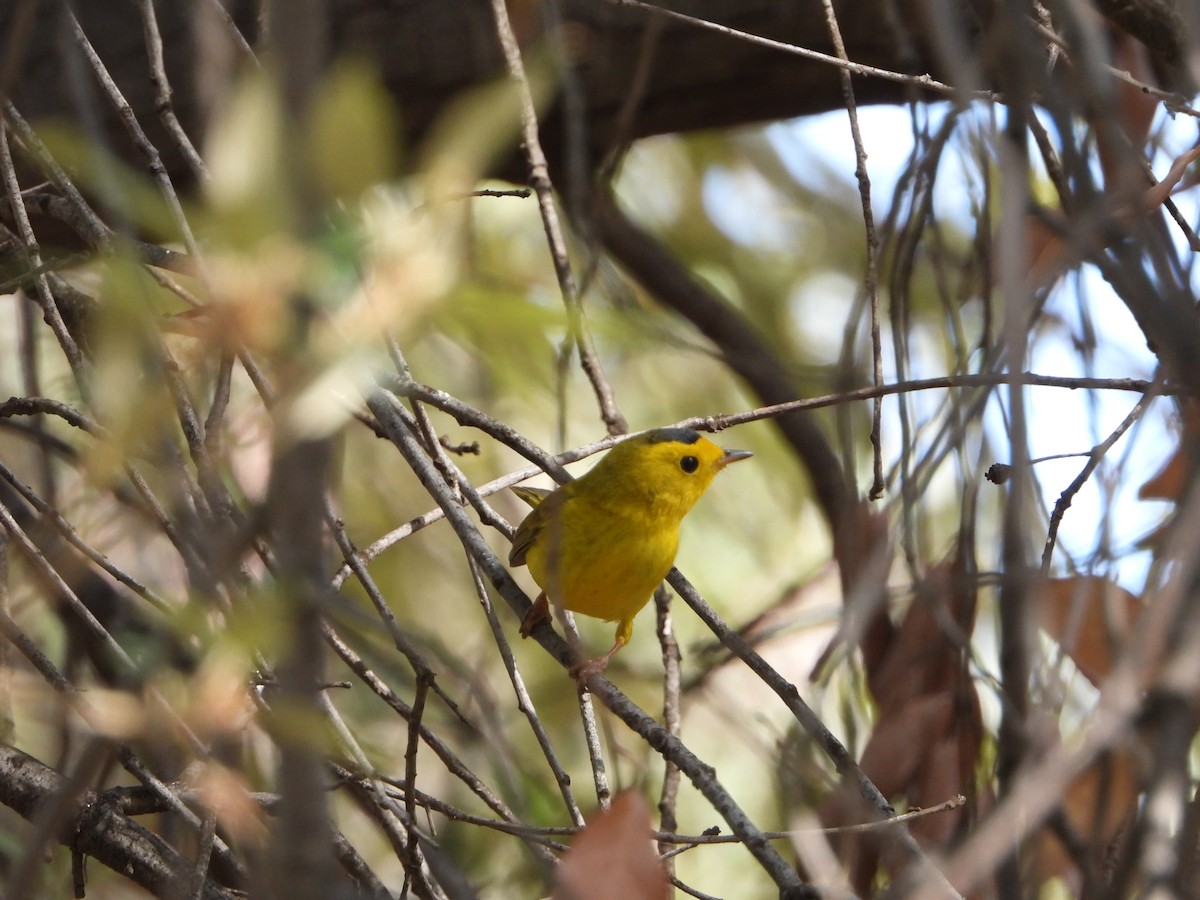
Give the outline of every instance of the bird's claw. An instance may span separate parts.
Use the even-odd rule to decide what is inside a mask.
[[[522,620],[520,628],[520,634],[522,638],[527,638],[540,623],[549,619],[550,615],[549,605],[545,594],[541,592]]]

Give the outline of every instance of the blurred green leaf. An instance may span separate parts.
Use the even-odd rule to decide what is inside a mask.
[[[352,202],[367,188],[394,175],[399,164],[400,130],[396,110],[376,71],[362,63],[342,62],[333,68],[316,93],[307,123],[307,162],[312,181],[322,199]]]
[[[275,79],[266,71],[251,72],[237,87],[227,106],[220,111],[211,127],[206,148],[206,156],[211,176],[205,187],[213,219],[210,223],[210,239],[235,247],[250,248],[272,235],[293,230],[296,218],[296,203],[289,186],[289,164],[291,155],[288,150],[281,96]]]
[[[95,444],[87,459],[91,476],[104,484],[118,477],[129,458],[156,458],[164,438],[174,438],[177,420],[175,406],[163,368],[158,322],[160,315],[177,307],[178,303],[140,266],[120,253],[102,260],[98,308],[90,324],[93,353],[93,380],[94,405],[107,430],[108,438]]]

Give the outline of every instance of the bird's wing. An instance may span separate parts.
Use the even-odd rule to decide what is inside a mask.
[[[556,490],[540,498],[534,509],[521,523],[514,535],[508,563],[513,566],[524,565],[528,552],[543,531],[551,516],[555,515],[567,498],[566,491]],[[521,497],[530,503],[531,497]]]
[[[518,497],[528,504],[530,507],[535,508],[548,496],[554,492],[550,489],[524,486],[513,486],[508,489]]]

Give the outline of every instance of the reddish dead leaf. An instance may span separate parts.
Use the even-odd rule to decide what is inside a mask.
[[[1032,215],[1027,218],[1025,230],[1030,281],[1034,286],[1045,286],[1057,279],[1067,266],[1066,245],[1061,233],[1048,225],[1040,218]]]
[[[205,808],[213,811],[220,826],[239,841],[261,846],[265,841],[268,834],[265,813],[254,800],[249,786],[241,774],[213,762],[208,762],[190,774],[190,780],[198,793]]]
[[[1119,79],[1117,85],[1117,98],[1118,120],[1132,147],[1143,147],[1148,139],[1151,125],[1159,107],[1159,99],[1141,88]],[[1157,85],[1157,78],[1151,65],[1145,45],[1122,30],[1114,29],[1114,40],[1112,45],[1113,63],[1116,68],[1126,71],[1142,84]]]
[[[1195,449],[1200,438],[1200,404],[1190,399],[1182,407],[1182,433],[1179,447],[1158,472],[1141,486],[1138,495],[1140,499],[1161,499],[1179,502],[1193,474]]]
[[[1096,867],[1102,868],[1111,846],[1119,837],[1123,828],[1137,810],[1140,785],[1132,755],[1123,750],[1102,757],[1085,770],[1067,789],[1062,798],[1061,807],[1067,822]],[[1077,881],[1077,864],[1059,837],[1049,828],[1042,828],[1033,847],[1038,882],[1056,877],[1064,878],[1069,882]]]
[[[1147,141],[1150,127],[1159,105],[1158,98],[1123,80],[1116,80],[1114,109],[1104,109],[1104,115],[1114,115],[1129,146],[1114,148],[1110,132],[1104,128],[1097,129],[1099,156],[1107,190],[1115,192],[1129,186],[1133,179],[1140,177],[1140,171],[1135,164],[1129,148],[1142,148]],[[1156,79],[1144,45],[1118,28],[1112,27],[1111,31],[1111,49],[1114,67],[1125,71],[1141,83],[1155,85]]]
[[[1175,186],[1180,182],[1187,169],[1200,155],[1200,145],[1180,155],[1173,163],[1166,176],[1143,195],[1143,206],[1148,211],[1153,210],[1167,200]]]
[[[860,767],[885,796],[893,797],[901,794],[913,783],[930,746],[938,740],[950,722],[954,706],[952,698],[944,692],[915,697],[877,721],[860,760]],[[959,792],[956,787],[947,797]]]
[[[899,626],[893,626],[887,646],[864,647],[864,665],[867,670],[868,684],[879,708],[881,718],[906,705],[910,698],[924,694],[939,693],[951,686],[965,673],[964,642],[973,631],[975,610],[974,595],[954,566],[944,565],[931,571],[916,593]],[[878,613],[879,618],[888,619],[887,609]]]
[[[1177,502],[1181,497],[1191,469],[1190,454],[1181,446],[1167,461],[1159,471],[1142,485],[1138,493],[1139,499],[1163,499]]]
[[[1138,598],[1109,580],[1096,576],[1077,576],[1063,579],[1048,579],[1035,589],[1034,601],[1042,628],[1057,642],[1089,681],[1098,685],[1111,670],[1115,654],[1125,639],[1142,607]]]
[[[665,900],[669,895],[669,885],[665,869],[655,850],[651,835],[652,827],[649,807],[639,793],[625,790],[615,797],[609,809],[596,815],[580,833],[558,867],[553,895],[554,900],[608,900],[619,897],[625,900]]]
[[[1058,217],[1062,214],[1044,210],[1041,216],[1028,216],[1025,227],[1030,282],[1035,286],[1049,285],[1073,262],[1068,256],[1067,245],[1063,235],[1068,224],[1064,221],[1061,229],[1054,229],[1041,218],[1048,215]],[[1144,191],[1139,202],[1137,214],[1127,204],[1112,212],[1113,220],[1127,228],[1134,226],[1136,215],[1145,215],[1157,209],[1168,199],[1189,168],[1200,156],[1200,144],[1177,158],[1164,178]],[[1093,239],[1092,243],[1097,250],[1108,241],[1103,239]],[[1121,178],[1118,174],[1109,174],[1105,181],[1116,181]],[[1115,167],[1117,163],[1107,163],[1106,171]]]
[[[1169,199],[1175,186],[1180,182],[1189,167],[1200,155],[1200,144],[1177,158],[1164,178],[1146,190],[1131,210],[1130,204],[1123,205],[1113,211],[1112,216],[1114,222],[1127,229],[1132,228],[1136,223],[1136,217],[1151,213]]]
[[[958,565],[945,565],[934,569],[919,587],[899,626],[891,625],[886,608],[879,611],[867,631],[878,640],[863,642],[863,656],[869,687],[877,703],[878,717],[859,763],[866,775],[891,799],[903,798],[909,806],[932,806],[958,794],[975,797],[975,777],[983,731],[981,714],[964,647],[974,627],[975,592]],[[836,846],[856,891],[868,894],[881,864],[896,874],[908,863],[905,859],[882,857],[889,849],[876,834],[858,833],[839,837]],[[845,784],[823,803],[818,813],[825,826],[844,825],[868,820],[871,813]],[[968,810],[958,809],[936,816],[937,822],[914,823],[913,833],[933,847],[942,847],[959,829]]]
[[[937,805],[962,792],[963,785],[971,781],[978,758],[978,750],[981,734],[976,734],[969,725],[965,728],[945,728],[941,736],[929,746],[918,778],[910,788],[908,798],[911,806],[925,808]],[[947,847],[972,811],[969,807],[963,806],[934,815],[925,816],[912,821],[908,827],[911,834],[924,846],[939,848]]]
[[[873,511],[865,501],[860,501],[850,508],[834,530],[834,557],[837,563],[845,604],[839,629],[813,668],[814,679],[821,672],[843,644],[862,646],[864,655],[871,658],[882,654],[891,643],[894,627],[888,618],[886,585],[891,559],[890,541],[887,516]]]

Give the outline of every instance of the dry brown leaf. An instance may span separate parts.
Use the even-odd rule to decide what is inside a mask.
[[[580,833],[558,867],[552,897],[556,900],[665,900],[669,895],[669,885],[665,869],[655,850],[651,835],[652,823],[649,807],[641,795],[633,791],[623,791],[615,797],[609,809],[598,813]]]
[[[1140,173],[1134,164],[1130,148],[1141,148],[1145,146],[1151,125],[1159,107],[1159,101],[1157,97],[1123,80],[1116,80],[1115,85],[1115,102],[1112,110],[1105,110],[1105,115],[1111,115],[1114,111],[1122,133],[1129,143],[1124,147],[1114,147],[1110,132],[1102,128],[1097,130],[1099,155],[1106,190],[1117,191],[1129,186],[1131,179],[1140,177]],[[1144,45],[1119,28],[1114,27],[1110,29],[1113,65],[1144,84],[1156,84],[1156,79]]]
[[[1167,461],[1160,470],[1140,487],[1138,494],[1139,499],[1161,499],[1175,501],[1180,499],[1191,468],[1190,454],[1181,446]]]
[[[1029,280],[1033,286],[1048,286],[1070,266],[1075,264],[1080,260],[1068,258],[1067,245],[1064,236],[1068,224],[1064,219],[1059,230],[1044,222],[1044,216],[1062,220],[1061,212],[1043,209],[1041,215],[1027,217],[1025,224],[1026,251],[1029,262]],[[1167,201],[1190,167],[1200,156],[1200,144],[1176,158],[1165,178],[1144,191],[1138,205],[1138,216],[1151,213]],[[1129,205],[1123,205],[1111,213],[1114,221],[1126,227],[1132,227],[1136,218]],[[1117,167],[1117,162],[1101,163],[1106,172],[1106,181],[1120,181],[1120,176],[1111,171]],[[1097,236],[1090,243],[1097,250],[1109,242]],[[1137,122],[1129,127],[1141,127]],[[1102,145],[1101,156],[1106,157]]]
[[[1033,602],[1038,612],[1041,626],[1063,649],[1084,676],[1097,686],[1111,670],[1116,651],[1128,635],[1142,606],[1138,598],[1108,579],[1097,576],[1076,576],[1068,578],[1046,580],[1035,589]]]
[[[214,811],[219,825],[238,841],[260,846],[265,842],[268,832],[265,815],[262,809],[254,800],[250,788],[243,775],[209,760],[190,773],[189,780],[199,795],[204,808]]]
[[[1169,198],[1173,189],[1180,181],[1190,165],[1200,156],[1200,146],[1196,146],[1178,157],[1173,163],[1168,173],[1163,179],[1146,191],[1143,197],[1144,208],[1148,211],[1155,209]]]
[[[907,795],[912,806],[923,808],[933,806],[963,792],[967,781],[972,778],[978,754],[978,737],[972,738],[968,728],[966,734],[956,733],[955,729],[948,728],[927,750],[919,779]],[[913,836],[924,846],[939,848],[947,847],[964,819],[971,813],[967,805],[941,813],[922,817],[911,822],[908,827]]]
[[[1184,403],[1182,410],[1182,432],[1179,446],[1176,451],[1157,473],[1142,485],[1138,492],[1139,499],[1162,499],[1178,502],[1182,497],[1184,491],[1193,473],[1194,464],[1193,457],[1194,449],[1200,439],[1200,403],[1190,400]]]
[[[1054,281],[1066,268],[1066,245],[1062,234],[1038,217],[1032,215],[1027,218],[1025,230],[1030,281],[1034,286],[1045,286]]]
[[[1133,147],[1144,147],[1149,137],[1150,129],[1160,104],[1158,97],[1123,80],[1117,80],[1117,100],[1118,116],[1122,129]],[[1157,81],[1144,44],[1124,31],[1115,31],[1112,49],[1114,66],[1129,73],[1141,83],[1155,85]]]
[[[954,707],[953,698],[944,692],[919,696],[877,721],[860,760],[860,767],[885,796],[893,797],[903,794],[917,779],[917,774],[933,745],[939,741],[945,733]],[[952,796],[961,791],[956,788],[945,796]]]
[[[953,698],[945,694],[931,694],[913,698],[876,722],[858,765],[886,797],[894,797],[911,784],[918,769],[929,756],[929,747],[942,737],[953,706]],[[947,795],[953,797],[957,790]]]
[[[1113,842],[1118,838],[1122,828],[1136,811],[1140,789],[1135,763],[1128,752],[1117,751],[1098,760],[1082,773],[1067,789],[1062,799],[1061,808],[1074,833],[1095,857],[1096,867],[1102,867],[1104,856]],[[1057,877],[1070,878],[1076,869],[1075,861],[1057,836],[1048,828],[1042,828],[1033,849],[1038,882]]]
[[[869,686],[879,707],[881,718],[898,708],[906,706],[910,698],[923,694],[939,693],[956,683],[965,672],[962,642],[969,638],[974,626],[974,596],[954,566],[945,564],[932,570],[919,587],[899,626],[892,626],[886,646],[864,646],[863,655]],[[877,615],[887,620],[888,614],[885,608]]]
[[[817,678],[843,644],[862,647],[864,656],[873,657],[885,652],[891,641],[894,628],[887,615],[887,580],[891,559],[890,537],[887,516],[871,509],[866,502],[861,500],[849,509],[834,533],[834,558],[837,564],[845,604],[839,629],[814,666],[812,678]]]
[[[879,610],[862,645],[869,686],[878,706],[878,718],[862,755],[861,768],[886,797],[905,800],[910,807],[934,805],[956,795],[976,796],[975,777],[983,731],[981,714],[964,649],[974,626],[975,600],[973,584],[955,563],[934,568],[920,586],[900,625],[892,625],[886,609]],[[908,863],[903,859],[880,858],[887,850],[875,834],[856,834],[840,837],[835,846],[855,889],[864,895],[869,892],[881,864],[896,873]],[[821,804],[819,815],[826,827],[864,821],[871,814],[844,784]],[[912,830],[935,847],[941,847],[957,830],[966,809],[940,814]]]
[[[1028,216],[1025,224],[1026,246],[1029,263],[1029,280],[1035,286],[1047,286],[1078,260],[1068,259],[1067,246],[1063,235],[1068,224],[1064,221],[1061,229],[1055,229],[1043,220],[1043,216],[1061,217],[1061,213],[1044,210],[1040,216]],[[1138,214],[1147,214],[1154,211],[1168,199],[1187,171],[1189,166],[1200,157],[1200,144],[1177,158],[1164,178],[1144,191],[1141,197]],[[1127,204],[1112,213],[1115,221],[1127,227],[1134,225],[1135,214]],[[1097,239],[1092,242],[1097,249],[1108,242],[1103,239]],[[1117,174],[1109,174],[1105,180],[1120,180]],[[1117,163],[1107,163],[1105,172],[1116,167]]]

